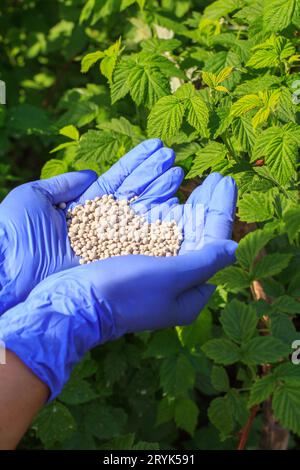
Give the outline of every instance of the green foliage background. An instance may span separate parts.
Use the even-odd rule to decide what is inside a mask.
[[[290,447],[298,447],[300,431],[300,366],[291,365],[292,341],[299,339],[300,255],[299,243],[300,213],[298,194],[298,154],[300,143],[299,110],[298,100],[300,0],[135,0],[2,0],[0,8],[0,79],[7,83],[7,106],[0,106],[0,197],[4,196],[13,186],[40,176],[44,178],[75,169],[92,168],[100,174],[129,149],[147,137],[160,137],[177,152],[177,163],[186,171],[186,184],[181,193],[183,199],[191,184],[213,171],[234,176],[239,186],[237,232],[246,234],[239,245],[236,265],[220,272],[213,281],[219,286],[211,301],[192,326],[133,335],[94,349],[77,368],[58,400],[42,410],[21,444],[21,448],[72,449],[76,448],[93,449],[234,449],[253,406],[259,405],[247,446],[259,448],[263,417],[263,403],[272,396],[272,410],[280,425],[291,431]],[[267,299],[258,299],[253,287],[258,283]]]

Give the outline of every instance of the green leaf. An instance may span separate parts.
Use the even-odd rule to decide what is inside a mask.
[[[244,114],[257,107],[261,107],[262,103],[261,99],[258,95],[254,94],[250,94],[242,97],[232,105],[230,115],[236,117],[241,116]]]
[[[207,136],[207,128],[209,116],[208,109],[206,104],[200,96],[195,94],[194,96],[190,98],[187,102],[187,120],[191,126],[195,128],[199,132],[201,136]]]
[[[129,76],[136,64],[132,58],[128,57],[124,57],[119,63],[116,67],[113,76],[113,82],[111,85],[111,98],[112,104],[116,103],[119,100],[127,95],[130,91]]]
[[[183,355],[179,355],[181,356],[167,358],[163,362],[160,369],[160,382],[164,392],[172,396],[177,397],[184,396],[189,390],[193,388],[195,379],[195,371],[189,360]]]
[[[252,265],[256,257],[263,247],[265,247],[270,240],[275,237],[272,231],[265,229],[258,229],[252,232],[251,232],[244,237],[240,242],[238,247],[236,251],[236,256],[237,260],[245,269],[249,269]]]
[[[225,334],[232,340],[241,343],[247,341],[251,339],[255,333],[258,321],[257,317],[256,312],[251,306],[241,302],[236,299],[227,304],[220,317],[220,321],[223,327]]]
[[[90,53],[86,55],[85,55],[81,61],[81,72],[84,73],[88,72],[89,70],[98,60],[103,58],[104,56],[105,58],[105,53],[101,51],[97,51],[95,52]]]
[[[299,130],[299,126],[290,123],[282,127],[273,126],[263,131],[259,136],[256,142],[253,152],[252,161],[264,157],[271,174],[282,184],[288,183],[294,177],[299,144],[298,140]]]
[[[42,169],[41,175],[41,179],[45,179],[50,178],[54,176],[68,172],[68,165],[65,161],[56,159],[49,159],[45,164]]]
[[[98,397],[92,388],[90,384],[85,380],[75,378],[71,378],[64,388],[59,397],[60,400],[69,405],[76,405],[88,402],[93,400]]]
[[[76,151],[76,158],[85,161],[93,160],[94,161],[101,164],[104,164],[110,161],[114,157],[118,156],[120,149],[123,145],[124,140],[119,136],[112,132],[105,132],[93,130],[89,130],[87,133],[83,134],[80,139],[79,144]]]
[[[265,2],[264,9],[264,14],[263,19],[264,25],[264,29],[268,31],[280,31],[284,29],[289,26],[292,21],[294,15],[299,11],[299,7],[298,0],[270,0]]]
[[[211,141],[197,153],[194,159],[193,164],[191,169],[186,177],[188,178],[192,178],[196,176],[201,175],[208,169],[214,166],[218,163],[224,160],[227,154],[227,148],[222,144],[217,142]]]
[[[254,47],[254,54],[250,58],[246,65],[246,66],[251,67],[256,69],[268,67],[278,67],[283,60],[289,57],[294,54],[295,50],[294,46],[292,45],[291,41],[281,36],[273,35],[263,43],[262,43]]]
[[[234,420],[240,427],[244,427],[246,423],[249,416],[249,412],[247,406],[247,402],[246,397],[239,392],[239,390],[231,388],[227,393],[226,397],[228,401],[228,405]]]
[[[295,326],[291,320],[286,314],[277,312],[272,314],[271,319],[271,332],[274,337],[279,339],[283,342],[289,346],[293,343],[293,341],[300,338],[300,333],[297,332]],[[299,313],[299,308],[298,311]]]
[[[300,302],[292,297],[287,295],[283,295],[277,298],[276,298],[272,304],[272,308],[276,310],[277,311],[287,313],[292,315],[295,314],[299,314],[300,312]]]
[[[81,24],[85,21],[89,19],[89,17],[90,17],[95,5],[95,0],[87,0],[83,7],[80,15],[79,22]]]
[[[142,65],[136,65],[130,72],[128,80],[129,82],[130,93],[133,100],[139,105],[143,104],[150,108],[161,98],[170,92],[169,83],[168,79],[161,73],[157,70],[152,69]]]
[[[175,400],[171,399],[167,396],[163,398],[158,402],[158,404],[156,418],[156,426],[163,424],[172,420],[174,416],[175,404]]]
[[[73,125],[69,125],[64,127],[59,131],[60,134],[70,138],[71,140],[78,141],[79,139],[79,133],[78,129],[74,126]]]
[[[274,211],[273,203],[274,199],[274,196],[272,191],[265,192],[253,191],[251,193],[245,194],[239,203],[239,216],[240,220],[245,221],[249,223],[254,222],[261,222],[269,219],[273,217]]]
[[[44,109],[24,103],[14,107],[11,107],[8,113],[7,125],[11,132],[23,133],[28,135],[37,134],[43,135],[46,134],[50,134],[52,130],[51,127],[51,123],[47,113]]]
[[[229,379],[226,371],[224,367],[220,366],[216,366],[214,365],[212,369],[211,377],[211,381],[214,388],[219,392],[227,392],[230,387]]]
[[[134,443],[135,435],[131,433],[129,434],[128,434],[116,437],[116,438],[106,442],[99,447],[102,450],[108,450],[112,451],[119,450],[132,450]]]
[[[271,373],[265,376],[256,380],[251,388],[250,393],[248,404],[249,408],[254,405],[259,404],[266,400],[271,395],[272,395],[275,388],[276,383],[276,379]]]
[[[251,272],[252,279],[260,279],[264,278],[278,274],[287,267],[291,259],[292,255],[288,254],[280,254],[277,253],[273,254],[268,254],[263,257],[256,263]]]
[[[157,137],[161,137],[162,139],[166,139],[171,137],[177,133],[181,126],[185,109],[183,104],[175,95],[169,95],[171,96],[166,96],[159,99],[151,111],[148,120],[148,131],[150,136]]]
[[[101,404],[94,403],[86,406],[84,419],[86,428],[96,437],[100,439],[110,439],[121,434],[127,421],[127,417],[123,409],[110,406],[106,403],[105,405]]]
[[[248,365],[253,365],[267,363],[274,363],[283,357],[287,356],[291,352],[290,350],[291,348],[286,345],[278,339],[271,336],[260,336],[250,340],[242,345],[241,356],[241,361]]]
[[[63,405],[57,402],[54,402],[42,409],[38,416],[34,422],[33,427],[36,431],[37,436],[40,438],[46,448],[48,448],[55,444],[63,441],[71,436],[76,429],[76,423],[73,417],[67,408]]]
[[[201,313],[192,324],[187,326],[177,327],[176,328],[177,333],[182,345],[190,349],[203,344],[211,338],[212,334],[213,321],[211,312],[208,308],[204,308]]]
[[[194,402],[190,399],[186,398],[182,398],[175,401],[175,410],[174,417],[176,425],[187,432],[191,435],[193,435],[197,425],[198,415],[198,408]]]
[[[212,339],[203,345],[202,348],[204,352],[208,357],[216,362],[216,363],[224,365],[229,365],[239,361],[240,359],[240,350],[238,346],[230,340],[226,339]]]
[[[208,410],[208,415],[209,419],[214,426],[220,431],[221,435],[221,439],[225,438],[230,434],[233,429],[233,421],[230,407],[228,401],[226,397],[218,397],[211,401]]]
[[[250,119],[242,115],[241,117],[234,119],[232,123],[232,127],[233,133],[235,137],[240,145],[243,151],[250,152],[255,143],[256,137],[256,132],[252,124]]]
[[[182,348],[179,340],[174,329],[169,329],[167,330],[163,330],[155,333],[150,340],[147,346],[147,348],[144,354],[144,357],[153,357],[160,358],[169,357],[176,354],[180,353]]]
[[[286,427],[300,436],[300,391],[299,384],[284,384],[275,390],[273,397],[272,406],[275,416],[280,422],[284,427]]]
[[[159,443],[154,442],[150,442],[140,441],[134,445],[132,449],[136,451],[148,451],[159,450],[160,448]],[[140,0],[139,3],[141,3]]]
[[[292,207],[284,212],[283,217],[283,218],[285,225],[286,230],[288,234],[289,240],[292,241],[297,240],[297,238],[300,232],[300,208],[298,207]]]
[[[217,20],[222,17],[227,15],[232,12],[241,7],[241,2],[238,0],[219,0],[212,2],[210,5],[205,8],[204,13],[204,17],[213,20]]]
[[[228,290],[232,292],[239,292],[241,289],[249,287],[251,283],[251,279],[249,275],[243,270],[239,268],[234,266],[229,267],[224,269],[220,271],[210,279],[210,283],[224,286]]]

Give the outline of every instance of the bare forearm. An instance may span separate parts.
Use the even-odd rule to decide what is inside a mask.
[[[49,391],[46,385],[38,379],[22,361],[11,351],[7,351],[6,358],[6,364],[0,365],[0,450],[9,449],[14,449],[30,425],[35,415],[43,405],[47,399]]]

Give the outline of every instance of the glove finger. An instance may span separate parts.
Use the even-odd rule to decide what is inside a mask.
[[[208,284],[204,284],[193,288],[185,292],[178,296],[177,301],[177,307],[176,311],[177,319],[176,325],[187,325],[193,322],[197,317],[201,311],[205,306],[209,300],[215,289],[215,286]]]
[[[128,176],[155,152],[163,146],[161,139],[150,139],[143,142],[131,150],[114,164],[107,172],[100,176],[98,182],[104,193],[115,193]]]
[[[187,204],[195,205],[199,204],[203,204],[205,207],[205,209],[208,209],[210,200],[217,185],[223,178],[221,174],[215,172],[208,175],[200,186],[199,186],[192,192],[187,201]]]
[[[175,278],[173,283],[175,292],[178,293],[186,290],[206,282],[218,271],[235,262],[235,253],[237,246],[236,242],[229,240],[216,240],[204,246],[201,250],[190,252],[181,256],[173,257],[168,258],[169,267],[167,267]]]
[[[144,161],[126,177],[124,181],[116,192],[116,198],[125,198],[129,199],[135,196],[138,196],[145,191],[150,184],[172,167],[175,159],[175,154],[172,149],[163,147],[158,150],[147,159]]]
[[[137,199],[131,205],[135,212],[141,214],[145,214],[146,212],[150,212],[160,204],[168,201],[177,191],[183,179],[184,175],[183,170],[179,167],[174,167],[166,171],[149,184],[146,188]],[[153,156],[147,160],[150,162],[150,161]],[[152,218],[151,213],[150,216]]]
[[[52,204],[57,204],[61,202],[68,202],[74,200],[88,188],[97,178],[96,172],[89,170],[81,170],[83,171],[72,172],[63,174],[47,179],[34,182],[33,185],[47,192]]]
[[[209,208],[211,198],[213,195],[215,189],[223,178],[221,174],[217,173],[211,173],[198,188],[194,190],[188,199],[184,207],[182,223],[182,228],[184,236],[184,239],[180,249],[180,254],[183,254],[193,250],[198,250],[202,247],[204,238],[204,228],[206,216]]]
[[[224,177],[218,184],[212,196],[206,218],[204,232],[204,243],[207,243],[215,239],[225,239],[231,237],[233,223],[235,214],[237,197],[237,187],[233,178],[229,177]]]
[[[98,180],[92,185],[87,190],[78,200],[74,201],[73,206],[77,204],[82,204],[87,200],[93,199],[98,196],[99,197],[105,194],[114,194],[129,174],[133,171],[151,155],[159,149],[162,145],[161,139],[150,139],[143,142],[134,148],[125,155],[106,172],[98,178]]]

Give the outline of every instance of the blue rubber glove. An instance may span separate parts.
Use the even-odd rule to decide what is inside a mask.
[[[68,173],[46,180],[32,182],[18,187],[9,193],[0,206],[0,314],[25,299],[34,286],[51,274],[79,265],[79,259],[72,250],[68,238],[65,211],[56,206],[63,201],[69,206],[110,192],[119,198],[130,198],[137,195],[145,208],[154,203],[168,200],[177,190],[183,178],[183,171],[179,168],[171,168],[174,162],[174,152],[170,149],[162,147],[162,142],[158,139],[150,139],[140,144],[123,157],[104,174],[98,178],[94,171],[84,171]]]
[[[0,337],[9,349],[15,352],[41,380],[47,384],[50,390],[50,400],[59,394],[70,375],[72,368],[88,350],[101,343],[118,338],[126,333],[188,324],[195,319],[211,295],[213,287],[207,284],[208,279],[221,269],[234,262],[236,243],[225,239],[231,230],[236,199],[236,187],[232,179],[215,174],[208,177],[204,184],[193,193],[190,199],[196,209],[199,202],[205,206],[205,242],[201,249],[186,251],[183,246],[180,256],[164,258],[136,255],[115,257],[81,266],[50,276],[39,284],[31,293],[25,302],[6,312],[0,320]]]

